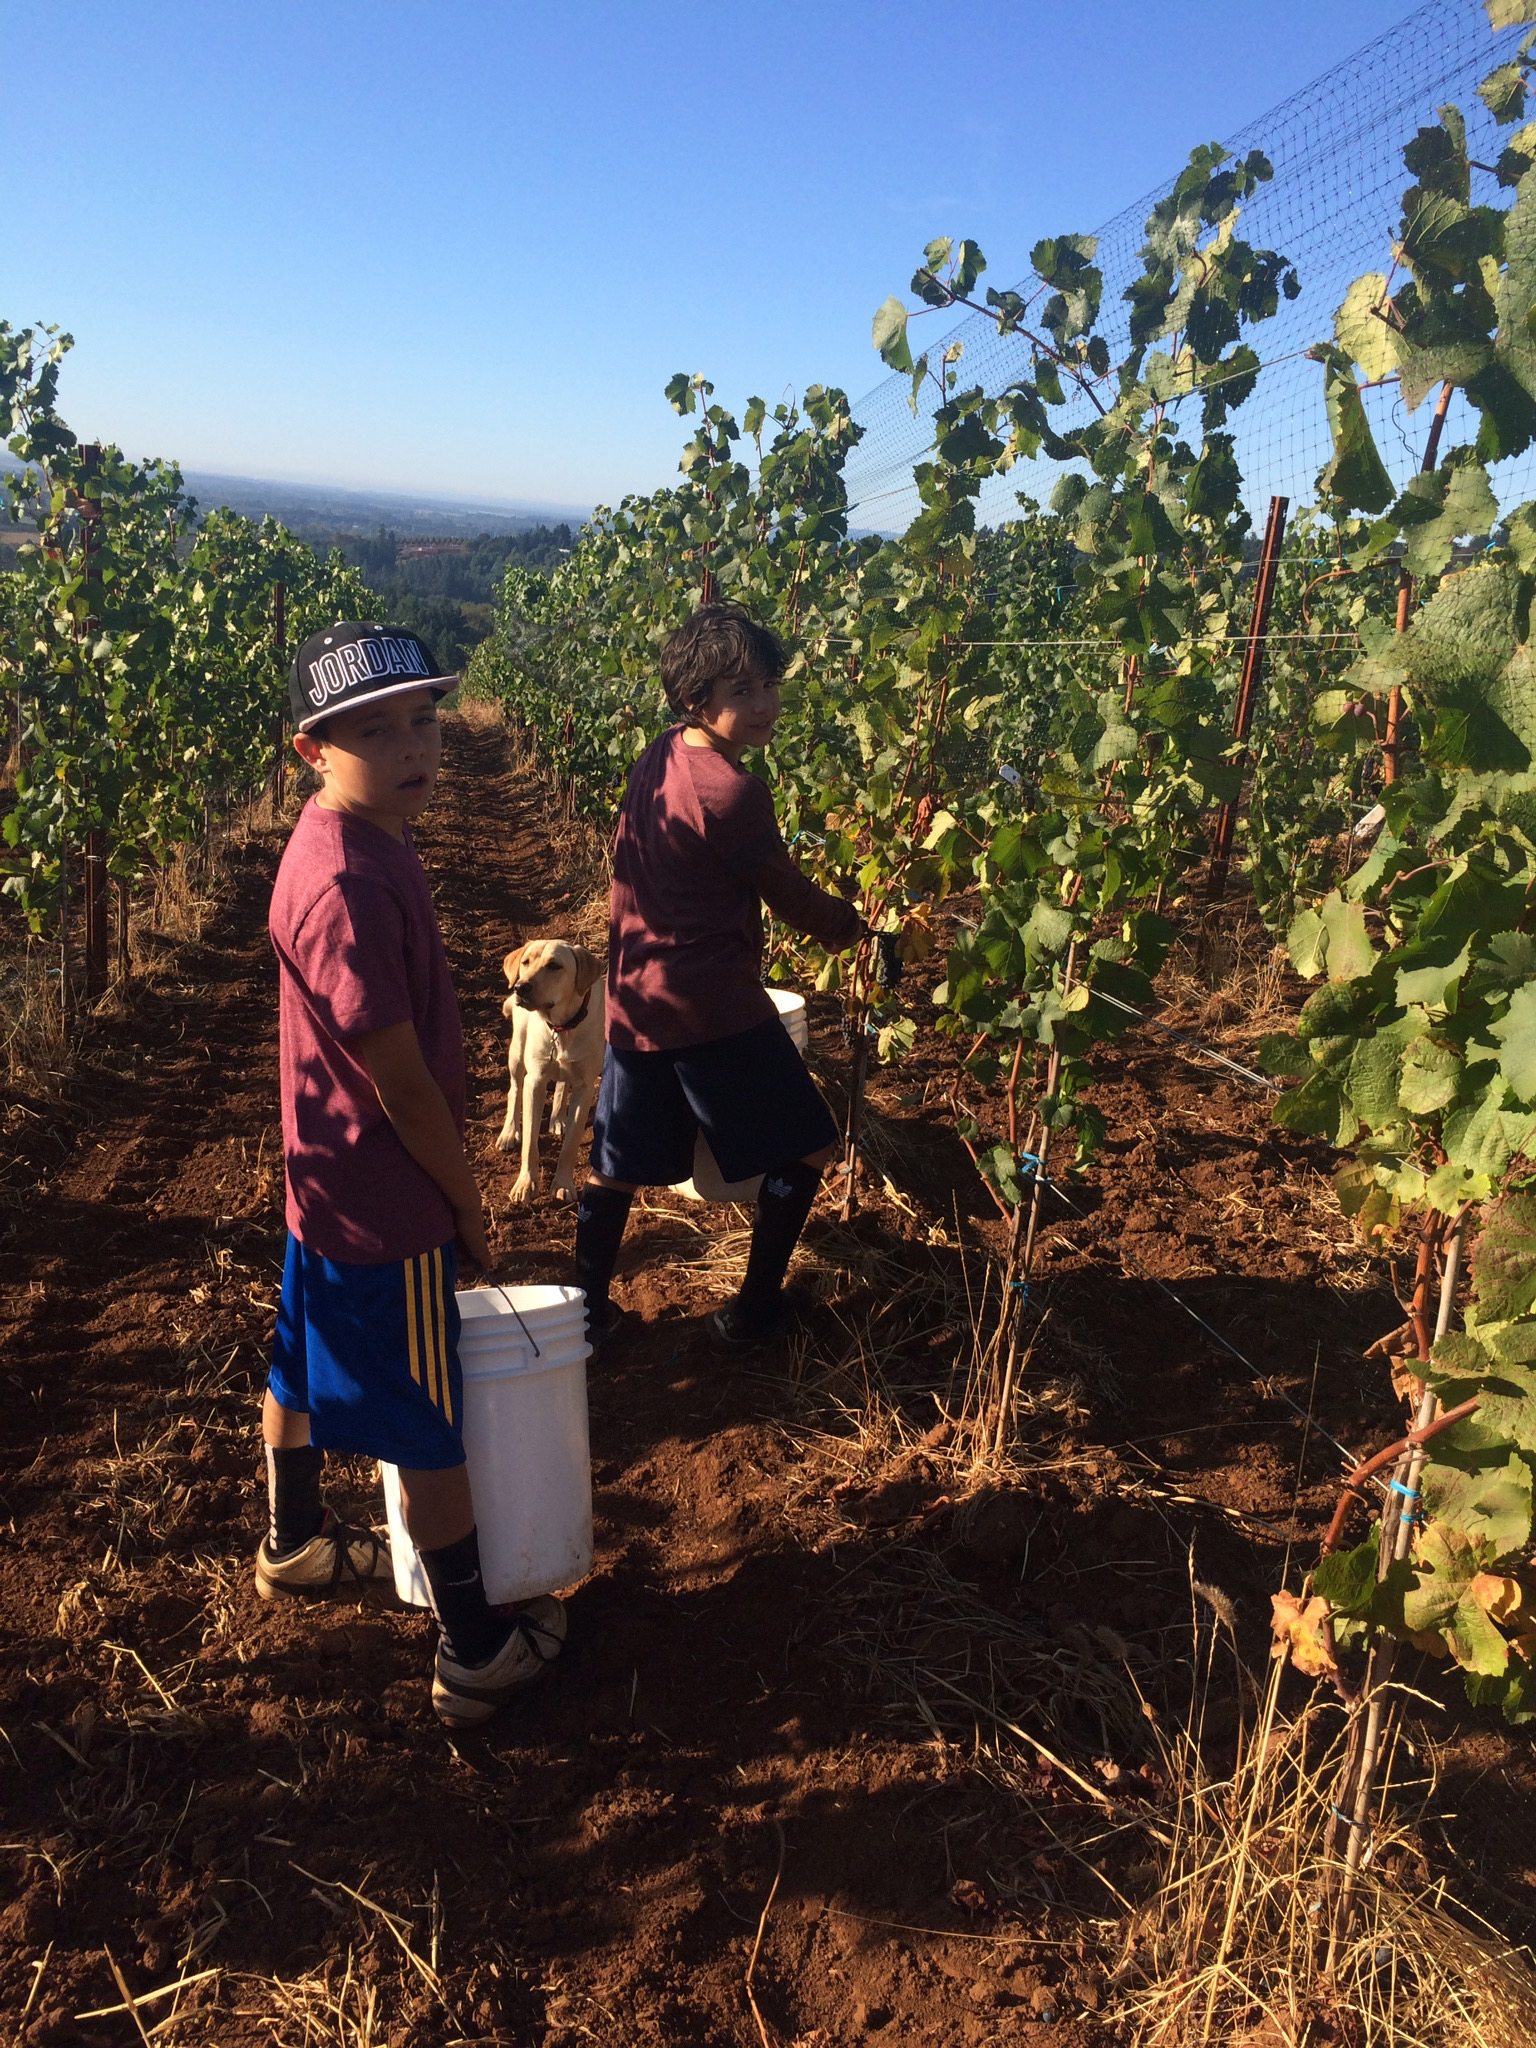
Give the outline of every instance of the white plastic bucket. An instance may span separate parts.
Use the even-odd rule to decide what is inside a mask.
[[[585,1300],[579,1289],[550,1286],[466,1289],[455,1296],[462,1320],[459,1354],[463,1375],[462,1430],[486,1595],[492,1605],[520,1601],[577,1582],[592,1567],[593,1541],[586,1377]],[[410,1605],[430,1606],[424,1571],[405,1526],[397,1467],[381,1465],[397,1595]]]
[[[692,1178],[675,1186],[674,1191],[692,1199],[721,1203],[754,1203],[763,1176],[759,1174],[741,1182],[727,1183],[701,1132],[696,1139]],[[766,991],[779,1014],[779,1020],[803,1057],[809,1043],[808,1018],[804,997],[791,991],[770,987]]]

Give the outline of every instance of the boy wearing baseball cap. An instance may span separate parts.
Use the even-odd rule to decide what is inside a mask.
[[[460,1428],[462,1385],[457,1351],[456,1250],[489,1269],[481,1198],[462,1145],[466,1077],[459,1012],[427,882],[409,831],[431,797],[441,760],[437,700],[455,685],[414,634],[369,624],[338,623],[299,648],[289,682],[297,752],[322,781],[295,824],[274,885],[269,928],[279,964],[281,1091],[289,1242],[263,1421],[271,1513],[254,1571],[260,1596],[325,1595],[390,1572],[388,1550],[373,1533],[347,1527],[320,1500],[323,1453],[361,1454],[398,1466],[407,1527],[422,1560],[440,1630],[431,1695],[438,1715],[452,1726],[476,1723],[543,1671],[565,1639],[564,1609],[551,1596],[499,1611],[486,1602]]]

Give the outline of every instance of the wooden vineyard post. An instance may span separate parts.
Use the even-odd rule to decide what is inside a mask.
[[[60,1030],[67,1037],[73,1013],[72,964],[70,941],[70,911],[71,877],[68,849],[63,848],[59,860],[60,914],[59,952]]]
[[[854,1044],[845,1140],[843,1169],[844,1185],[840,1220],[847,1222],[857,1210],[856,1175],[863,1106],[868,1067],[870,1033],[865,1009],[861,1004],[855,1011],[854,1029],[857,1034]]]
[[[1387,785],[1397,780],[1402,712],[1401,686],[1394,684],[1389,693],[1385,739],[1383,743],[1383,780]],[[1434,469],[1438,453],[1438,448],[1453,389],[1453,383],[1448,380],[1443,384],[1431,425],[1420,473],[1428,473]],[[1405,563],[1400,570],[1396,623],[1397,635],[1406,634],[1411,614],[1414,580]]]
[[[84,858],[85,896],[85,970],[87,999],[94,999],[104,992],[107,981],[109,945],[109,910],[111,891],[107,870],[107,835],[101,828],[93,828],[87,833]]]
[[[110,885],[108,875],[109,838],[104,826],[88,828],[84,852],[85,942],[85,993],[88,1001],[100,996],[105,990],[108,972],[108,931]],[[81,523],[81,557],[82,583],[89,586],[97,523],[101,516],[101,501],[82,488],[78,500]],[[81,444],[80,451],[83,479],[93,478],[100,463],[100,447],[94,444]],[[88,615],[83,624],[87,639],[99,630],[99,619]]]
[[[1273,496],[1257,570],[1253,612],[1245,649],[1233,724],[1233,740],[1240,742],[1247,740],[1265,652],[1281,545],[1288,513],[1288,498]],[[1207,889],[1207,903],[1214,904],[1224,899],[1242,789],[1220,809],[1213,842]],[[1246,775],[1247,756],[1243,753],[1238,760],[1240,779]]]
[[[120,982],[127,984],[131,969],[130,942],[131,890],[127,880],[119,879],[116,886],[117,911],[116,922],[117,962],[117,975]]]
[[[279,708],[273,721],[273,760],[271,774],[271,799],[274,818],[280,815],[285,795],[286,751],[286,721],[283,709]],[[273,586],[273,641],[280,683],[285,682],[287,665],[286,642],[285,587],[280,580]]]

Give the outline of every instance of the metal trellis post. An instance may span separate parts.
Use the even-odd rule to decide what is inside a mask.
[[[1275,495],[1272,499],[1256,577],[1253,614],[1245,649],[1233,725],[1234,741],[1247,740],[1258,683],[1261,676],[1281,546],[1288,513],[1288,498]],[[1220,808],[1212,849],[1206,900],[1212,904],[1222,901],[1225,893],[1237,817],[1242,795],[1241,783],[1237,795]],[[1246,777],[1247,754],[1239,756],[1239,775]]]

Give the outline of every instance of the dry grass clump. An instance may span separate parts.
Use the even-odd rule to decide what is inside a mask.
[[[6,1084],[45,1098],[52,1098],[67,1073],[71,1058],[70,1035],[63,1002],[57,948],[29,938],[17,953],[0,965],[0,999]]]
[[[913,1546],[893,1547],[859,1574],[826,1651],[865,1696],[887,1695],[887,1712],[910,1722],[914,1717],[937,1738],[974,1755],[979,1745],[978,1721],[990,1731],[985,1744],[1006,1777],[1009,1757],[1021,1755],[1030,1778],[1047,1747],[1123,1755],[1146,1747],[1141,1696],[1125,1675],[1128,1646],[1109,1628],[1077,1628],[1068,1640],[1046,1632],[1038,1621],[1007,1616],[951,1572],[941,1555]]]
[[[1214,1762],[1201,1733],[1218,1635],[1228,1631],[1205,1629],[1206,1652],[1190,1712],[1172,1733],[1155,1723],[1170,1794],[1163,1808],[1155,1890],[1146,1904],[1128,1914],[1109,1981],[1119,1995],[1116,2013],[1135,2048],[1194,2048],[1194,2044],[1240,2044],[1242,2048],[1304,2048],[1335,2041],[1357,2048],[1516,2048],[1536,2037],[1536,1979],[1525,1956],[1465,1912],[1447,1912],[1443,1886],[1410,1875],[1422,1865],[1407,1827],[1388,1811],[1386,1782],[1354,1913],[1329,1967],[1330,1932],[1341,1866],[1325,1852],[1342,1744],[1341,1720],[1332,1705],[1315,1702],[1291,1720],[1278,1711],[1283,1667],[1274,1664],[1262,1695],[1238,1672],[1253,1715]],[[1221,1614],[1222,1595],[1201,1590]]]
[[[1240,918],[1230,906],[1190,917],[1159,978],[1158,986],[1164,1000],[1163,1019],[1217,1034],[1238,1027],[1249,1035],[1287,1027],[1291,1016],[1282,996],[1289,967],[1288,953],[1255,917]]]
[[[285,822],[294,805],[291,790],[288,810],[276,810],[269,789],[248,803],[238,800],[210,809],[206,836],[195,845],[180,847],[139,885],[112,884],[108,909],[108,986],[88,1006],[85,998],[84,909],[77,889],[69,914],[67,950],[56,928],[51,939],[21,938],[0,957],[0,1033],[6,1085],[45,1098],[55,1098],[72,1070],[90,1014],[120,1014],[129,998],[123,970],[129,980],[164,979],[179,947],[200,944],[207,921],[221,896],[224,860],[254,833]],[[66,949],[69,986],[64,985]]]
[[[612,872],[612,831],[573,810],[571,789],[560,782],[542,753],[535,730],[508,716],[501,701],[465,697],[462,692],[455,704],[455,715],[476,731],[498,730],[505,734],[511,763],[521,783],[537,797],[548,844],[562,874],[582,880],[592,878],[593,888],[609,889]]]

